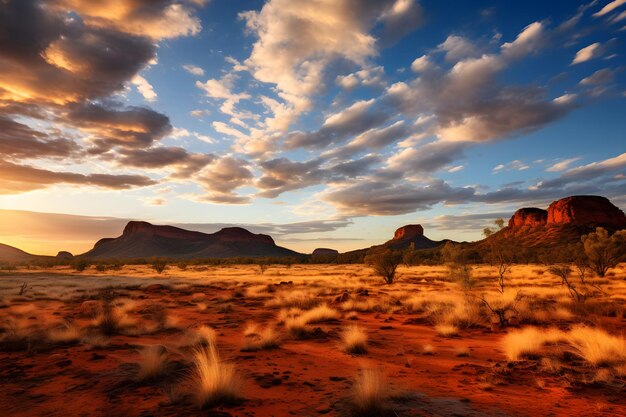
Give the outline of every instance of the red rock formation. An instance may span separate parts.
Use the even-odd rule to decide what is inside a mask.
[[[541,226],[546,224],[548,215],[547,211],[542,209],[536,208],[522,208],[517,210],[511,218],[508,223],[509,227],[514,227],[529,226],[534,227]]]
[[[261,242],[270,244],[274,245],[274,241],[269,235],[261,234],[255,234],[243,228],[237,227],[227,227],[229,228],[224,228],[214,234],[214,236],[219,238],[221,241],[228,242],[244,241],[255,242]]]
[[[327,256],[338,255],[339,253],[337,250],[328,248],[316,248],[312,253],[313,256]]]
[[[424,230],[422,226],[418,224],[413,225],[407,225],[399,228],[395,231],[393,240],[399,240],[410,239],[417,236],[421,236],[424,234]]]
[[[550,204],[548,211],[547,224],[567,224],[591,226],[605,226],[619,229],[626,228],[626,217],[622,211],[610,202],[607,198],[599,196],[574,196],[561,199]]]

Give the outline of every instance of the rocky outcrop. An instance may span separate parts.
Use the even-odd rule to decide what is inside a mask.
[[[312,256],[334,256],[339,254],[338,250],[327,248],[317,248],[312,252]]]
[[[547,211],[539,208],[522,208],[517,210],[511,218],[508,223],[509,227],[519,227],[526,226],[535,227],[545,225],[547,221],[548,213]]]
[[[419,224],[414,224],[412,225],[407,225],[399,228],[395,231],[394,235],[393,240],[398,240],[411,239],[417,236],[423,236],[424,232],[423,227]]]
[[[73,254],[67,251],[59,251],[56,256],[57,259],[71,259],[74,257]]]
[[[599,196],[570,196],[554,202],[548,207],[547,224],[567,224],[587,226],[604,226],[619,229],[626,228],[626,217],[622,211],[610,202],[607,198]]]
[[[105,238],[98,241],[92,250],[79,256],[93,258],[140,258],[157,257],[180,258],[186,259],[197,258],[261,257],[275,257],[298,256],[297,252],[278,246],[270,236],[262,234],[255,234],[245,229],[237,227],[224,228],[213,234],[191,231],[167,225],[153,225],[147,222],[139,221],[131,221],[126,225],[121,236],[114,238]]]

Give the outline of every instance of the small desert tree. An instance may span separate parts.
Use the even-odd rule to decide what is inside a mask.
[[[562,284],[566,286],[573,300],[579,303],[584,303],[590,295],[590,292],[587,288],[584,282],[584,278],[581,278],[581,285],[577,286],[572,280],[570,276],[572,272],[570,265],[554,265],[548,269],[548,272],[560,278],[561,278]]]
[[[447,242],[441,250],[442,258],[449,270],[450,276],[454,281],[458,282],[466,289],[471,289],[474,284],[471,274],[472,274],[472,268],[470,265],[468,253],[461,248],[461,245],[450,242]]]
[[[378,275],[382,277],[387,284],[392,284],[394,280],[397,268],[402,262],[402,254],[403,253],[387,249],[386,250],[368,255],[365,258],[365,263],[373,268],[374,272]]]
[[[416,264],[418,259],[415,248],[415,243],[411,242],[407,248],[403,251],[402,257],[402,261],[407,267]]]
[[[504,293],[505,287],[505,277],[514,261],[515,253],[515,249],[513,243],[510,239],[505,239],[503,230],[504,228],[504,220],[500,218],[494,221],[495,227],[492,228],[488,227],[483,230],[483,233],[487,240],[489,247],[489,252],[488,256],[491,264],[497,266],[498,278],[498,285],[500,293]]]
[[[599,277],[604,277],[609,268],[613,268],[626,256],[626,230],[617,231],[612,236],[605,228],[598,227],[595,232],[590,233],[582,237],[583,248],[591,267]]]
[[[167,266],[167,260],[164,258],[154,258],[152,261],[151,265],[153,269],[159,273],[159,274],[163,272]]]

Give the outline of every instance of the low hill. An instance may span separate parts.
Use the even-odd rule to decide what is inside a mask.
[[[36,256],[14,247],[4,244],[0,244],[0,261],[7,261],[11,262],[18,261],[30,260],[36,258]]]
[[[147,222],[131,221],[126,225],[121,236],[114,238],[104,238],[97,242],[93,249],[79,256],[85,258],[117,258],[124,259],[158,257],[189,259],[198,258],[264,257],[281,257],[300,256],[297,252],[276,245],[272,238],[268,235],[252,233],[245,229],[236,227],[225,228],[215,233],[210,234],[187,230],[171,226],[153,225]]]

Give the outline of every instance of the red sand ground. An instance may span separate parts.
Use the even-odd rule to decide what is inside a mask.
[[[264,300],[233,298],[228,301],[233,307],[231,311],[219,312],[224,297],[230,297],[233,291],[214,287],[197,287],[176,291],[164,287],[153,291],[123,290],[125,297],[138,298],[142,305],[162,306],[179,319],[178,328],[183,329],[205,324],[217,330],[219,347],[222,358],[235,364],[245,381],[244,401],[238,405],[199,410],[184,394],[184,379],[189,370],[187,365],[157,383],[141,384],[135,382],[137,347],[146,344],[162,344],[174,349],[182,339],[181,330],[167,330],[148,336],[113,336],[108,346],[97,348],[82,344],[47,348],[34,346],[32,352],[0,352],[0,416],[286,416],[351,415],[350,399],[352,382],[360,367],[382,367],[396,395],[389,403],[389,416],[626,416],[625,388],[587,385],[581,387],[558,376],[549,376],[538,371],[536,363],[529,361],[508,366],[499,344],[503,333],[482,329],[465,329],[458,338],[440,338],[422,315],[410,314],[358,313],[357,323],[366,329],[369,336],[369,352],[358,357],[343,353],[339,346],[339,333],[348,320],[342,319],[317,325],[324,331],[317,337],[306,340],[296,340],[283,332],[283,341],[278,349],[255,352],[241,352],[245,323],[251,321],[263,324],[275,318],[277,310],[264,307]],[[79,317],[81,300],[66,303],[42,300],[33,302],[37,308],[31,317],[39,317],[42,313],[71,318]],[[190,294],[205,292],[207,309],[200,312]],[[424,344],[434,345],[436,353],[428,356],[422,353]],[[624,328],[625,319],[620,318],[611,323],[617,329]],[[172,359],[184,361],[183,353],[172,353]],[[458,356],[459,349],[469,349],[470,356]],[[77,322],[87,324],[85,316]]]

